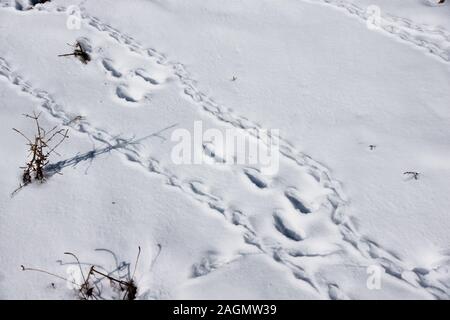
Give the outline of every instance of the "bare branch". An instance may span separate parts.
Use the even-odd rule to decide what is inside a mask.
[[[11,128],[18,133],[26,139],[30,144],[32,143],[30,139],[23,134],[22,132],[15,128]]]

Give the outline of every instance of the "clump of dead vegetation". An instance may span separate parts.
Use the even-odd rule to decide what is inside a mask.
[[[42,4],[52,1],[50,0],[33,0],[31,1],[33,6],[37,5],[38,4]]]
[[[35,8],[37,5],[47,3],[51,1],[52,0],[16,0],[11,2],[12,4],[17,10],[24,11],[35,9]]]
[[[22,180],[18,188],[13,192],[13,196],[20,189],[34,181],[43,182],[45,181],[45,167],[49,162],[49,157],[54,153],[60,155],[55,151],[63,142],[64,140],[68,138],[68,129],[58,129],[58,125],[49,130],[45,130],[40,124],[39,120],[40,114],[32,113],[34,115],[24,114],[25,117],[35,121],[36,132],[33,138],[30,138],[21,131],[15,128],[12,129],[27,140],[27,145],[29,148],[28,161],[24,167],[20,167],[23,169]]]
[[[79,59],[82,63],[87,64],[91,59],[90,55],[89,55],[83,47],[83,46],[78,40],[75,45],[73,45],[67,44],[75,49],[73,51],[72,53],[62,54],[57,56],[62,57],[73,56]]]
[[[408,172],[404,172],[403,174],[410,177],[410,178],[415,180],[419,180],[419,177],[420,173],[415,171],[406,171]]]
[[[66,278],[42,269],[34,268],[29,268],[21,265],[22,271],[32,271],[44,273],[56,278],[67,282],[74,288],[78,298],[82,300],[103,300],[107,299],[136,300],[138,293],[138,287],[135,279],[135,275],[141,253],[141,249],[139,245],[138,251],[133,270],[133,272],[130,272],[130,264],[123,262],[112,271],[109,271],[97,265],[82,263],[74,253],[68,252],[63,253],[75,259],[75,264],[78,269],[78,277]],[[158,250],[156,255],[152,262],[152,267],[158,256],[162,247],[158,243]],[[88,265],[88,268],[83,270],[83,265]],[[52,282],[51,287],[56,288],[55,284]],[[113,293],[108,296],[108,291]],[[109,250],[99,249],[110,252]]]

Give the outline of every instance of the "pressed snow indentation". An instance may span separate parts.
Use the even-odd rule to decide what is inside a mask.
[[[103,59],[102,62],[103,67],[114,77],[119,78],[122,76],[122,73],[116,69],[113,65],[112,61],[109,59]]]
[[[280,211],[276,211],[273,216],[274,218],[274,225],[277,230],[282,234],[289,239],[296,241],[300,241],[306,238],[304,231],[299,228],[296,224],[291,217],[289,217],[284,213]]]
[[[150,93],[155,89],[162,86],[168,77],[168,71],[157,70],[158,68],[154,66],[148,66],[147,69],[152,69],[150,72],[143,67],[139,67],[135,68],[135,64],[120,60],[115,60],[111,58],[103,57],[103,51],[100,47],[97,51],[99,52],[100,63],[105,72],[109,75],[109,80],[117,84],[115,93],[118,98],[129,103],[135,103],[142,102],[150,99]]]
[[[124,100],[128,102],[138,102],[140,98],[140,97],[135,94],[137,93],[134,94],[130,91],[128,87],[124,86],[118,86],[116,89],[116,93],[119,98]]]
[[[140,77],[147,82],[148,82],[153,85],[157,85],[160,84],[159,81],[158,81],[151,77],[151,75],[143,69],[138,68],[140,69],[135,70],[135,74]]]
[[[305,204],[301,197],[295,189],[292,188],[285,191],[285,195],[286,197],[295,209],[304,214],[308,214],[312,212],[310,208],[306,205]]]
[[[247,177],[254,185],[260,189],[263,189],[268,187],[269,183],[265,177],[257,170],[252,168],[246,168],[245,170],[244,168],[244,173]]]

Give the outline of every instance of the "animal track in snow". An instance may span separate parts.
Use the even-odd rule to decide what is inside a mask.
[[[382,15],[377,26],[381,30],[403,41],[407,42],[425,50],[429,53],[437,57],[446,63],[450,63],[450,33],[442,27],[433,27],[426,25],[415,23],[407,19],[390,15]],[[366,22],[370,15],[365,8],[362,8],[346,0],[303,0],[308,2],[325,4],[340,10],[344,10],[349,14]]]
[[[273,216],[274,218],[274,224],[276,229],[282,234],[286,237],[292,240],[297,241],[305,240],[306,236],[304,232],[304,231],[299,228],[292,219],[289,219],[285,213],[278,211],[276,211]]]
[[[202,145],[203,149],[203,153],[212,160],[213,163],[218,164],[225,164],[226,162],[225,158],[219,153],[223,153],[223,150],[218,150],[218,149],[213,143],[209,142],[204,142]]]
[[[294,188],[291,188],[285,191],[285,193],[286,198],[287,198],[294,208],[303,214],[309,214],[313,211],[307,206],[306,206],[304,201],[299,194]]]
[[[205,257],[202,258],[200,262],[196,263],[192,266],[192,272],[191,276],[194,278],[204,276],[224,266],[229,264],[238,258],[240,256],[229,259],[228,257],[226,258],[220,255],[216,252],[208,252]]]
[[[122,73],[115,69],[111,60],[109,59],[103,59],[102,62],[103,67],[114,77],[119,78],[122,76]]]
[[[337,284],[336,284],[333,283],[328,285],[328,290],[329,296],[331,300],[347,300],[349,299],[347,295],[343,292]]]
[[[118,97],[128,102],[137,102],[140,100],[139,97],[134,97],[132,93],[129,91],[128,87],[127,87],[123,85],[119,85],[116,89],[116,91],[117,97]]]
[[[135,74],[143,79],[153,85],[156,85],[161,84],[158,81],[151,77],[151,75],[147,73],[144,69],[140,69],[140,68],[135,70]]]
[[[244,173],[247,177],[254,185],[260,189],[264,189],[268,187],[269,186],[269,182],[266,177],[259,172],[259,170],[252,168],[245,168],[243,171]]]
[[[205,257],[198,263],[197,263],[192,266],[192,277],[196,278],[197,277],[203,276],[211,272],[220,266],[219,258],[215,254],[211,253]]]
[[[101,64],[106,72],[112,77],[111,81],[118,83],[116,87],[115,93],[118,98],[131,103],[137,103],[147,99],[152,90],[161,83],[155,79],[147,72],[143,68],[133,69],[120,68],[116,66],[113,60],[108,58],[102,58]]]

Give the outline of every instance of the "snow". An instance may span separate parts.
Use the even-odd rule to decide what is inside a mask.
[[[112,251],[118,260],[133,265],[139,245],[143,251],[136,269],[139,299],[446,299],[450,297],[449,139],[450,5],[432,6],[421,0],[304,0],[188,1],[174,0],[80,1],[56,0],[24,10],[13,1],[0,1],[0,142],[3,147],[2,178],[0,185],[0,299],[68,299],[77,297],[63,280],[32,271],[23,272],[19,266],[38,267],[64,277],[77,264],[63,252],[75,252],[86,269],[93,263],[111,272],[117,267],[113,256],[100,248]],[[277,171],[269,174],[260,166],[247,163],[181,164],[173,160],[174,132],[193,132],[200,120],[203,134],[212,128],[224,136],[231,131],[256,146],[270,129],[280,130]],[[28,185],[11,198],[10,193],[19,185],[21,170],[27,155],[25,140],[10,128],[15,127],[32,137],[32,123],[21,114],[41,111],[42,126],[68,128],[70,137],[52,157],[47,182]],[[192,158],[231,159],[232,151],[207,138],[192,150]],[[70,53],[78,40],[92,58],[88,64],[58,54]],[[379,266],[382,271],[380,290],[371,290],[367,284],[370,266]],[[81,28],[68,28],[69,10],[80,8]],[[407,179],[406,171],[419,171],[419,180]],[[380,9],[373,26],[369,7]]]

